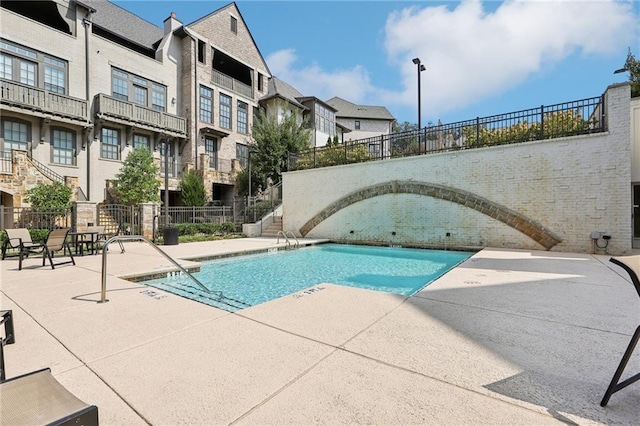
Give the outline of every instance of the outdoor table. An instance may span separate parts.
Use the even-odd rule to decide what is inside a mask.
[[[86,244],[89,254],[93,254],[95,249],[95,245],[98,238],[99,232],[95,231],[76,231],[74,232],[69,232],[68,234],[72,240],[73,244],[75,248],[76,254],[78,254],[78,245],[79,247],[79,255],[82,256],[84,255],[84,247]]]

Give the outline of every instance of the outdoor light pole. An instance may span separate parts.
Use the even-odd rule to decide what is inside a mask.
[[[418,96],[418,133],[420,136],[421,126],[421,72],[426,70],[425,66],[421,64],[421,60],[419,58],[415,58],[411,61],[417,65],[417,72],[418,90],[417,88]],[[420,138],[419,136],[418,147],[420,149]]]

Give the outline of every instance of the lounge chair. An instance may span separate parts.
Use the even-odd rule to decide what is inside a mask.
[[[69,263],[76,264],[70,247],[67,241],[67,236],[69,232],[70,228],[64,228],[62,229],[56,229],[49,232],[44,243],[36,247],[25,247],[19,251],[19,270],[21,270],[23,259],[27,257],[30,254],[43,254],[42,266],[44,267],[47,257],[53,270],[55,266]],[[68,252],[70,259],[69,261],[59,262],[54,264],[53,260],[54,254],[59,251],[63,251],[63,255]]]
[[[5,380],[3,349],[4,345],[16,343],[13,332],[12,310],[0,311],[0,317],[4,326],[4,338],[0,338],[0,362],[2,366],[2,374],[0,378],[0,425],[84,425],[89,426],[98,425],[98,410],[96,406],[86,404],[71,393],[52,376],[49,368],[39,370]]]
[[[640,324],[636,329],[613,377],[600,404],[602,407],[606,406],[612,394],[639,380],[640,380],[640,373],[636,374],[621,382],[619,380],[640,338]],[[640,270],[640,254],[635,256],[615,257],[609,258],[611,262],[623,268],[628,273],[639,296],[640,296],[640,280],[638,274]]]
[[[24,250],[42,247],[43,243],[34,243],[27,228],[16,228],[14,229],[6,229],[7,239],[3,242],[1,250],[2,252],[2,260],[5,259],[7,250],[11,249],[15,249],[20,252]]]

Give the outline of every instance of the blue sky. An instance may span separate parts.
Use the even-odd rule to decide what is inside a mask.
[[[326,100],[336,95],[357,104],[386,106],[398,121],[417,122],[417,67],[410,60],[418,56],[427,69],[421,75],[422,123],[442,121],[446,123],[597,96],[603,93],[608,85],[628,80],[628,73],[614,75],[613,71],[623,66],[629,48],[640,59],[640,1],[584,0],[466,1],[246,1],[238,0],[237,4],[272,73],[292,85],[303,94]],[[182,22],[187,24],[229,3],[199,0],[114,0],[117,4],[160,27],[173,10]]]

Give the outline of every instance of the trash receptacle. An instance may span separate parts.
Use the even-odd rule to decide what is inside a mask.
[[[178,228],[172,227],[167,227],[163,229],[163,244],[166,245],[177,245],[179,242],[179,232]]]

